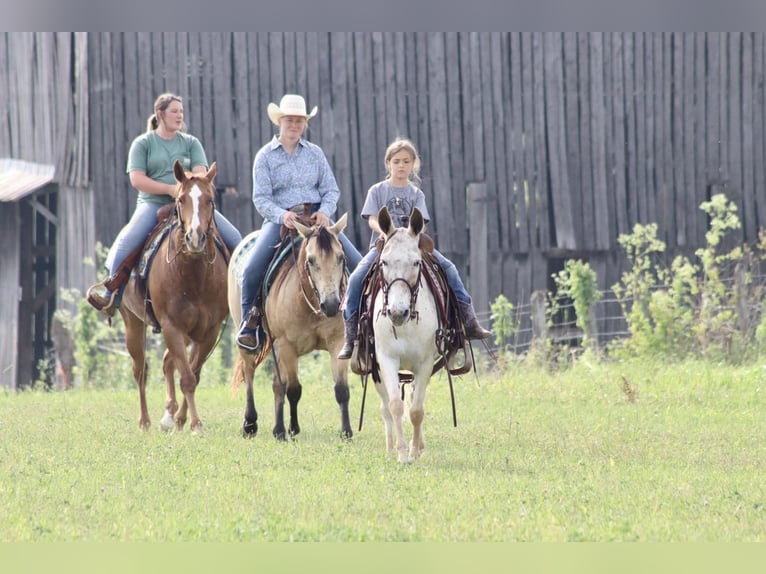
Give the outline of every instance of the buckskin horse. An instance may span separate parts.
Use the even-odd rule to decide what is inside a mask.
[[[227,262],[215,241],[215,187],[213,183],[217,168],[214,162],[205,174],[186,173],[177,160],[173,166],[177,184],[175,200],[176,219],[171,220],[169,231],[160,244],[149,267],[145,282],[134,274],[127,285],[119,311],[124,321],[127,347],[133,363],[133,373],[138,386],[140,403],[140,427],[147,430],[151,425],[146,399],[147,364],[145,354],[146,326],[160,328],[166,345],[162,367],[166,385],[165,411],[160,423],[163,430],[183,429],[189,415],[191,429],[198,432],[202,427],[195,400],[195,391],[199,383],[201,370],[216,342],[222,325],[229,312],[225,293]],[[177,401],[174,376],[176,369],[180,376],[179,383],[183,398],[179,409]]]
[[[264,327],[267,334],[266,342],[260,352],[254,354],[241,349],[231,377],[233,386],[246,382],[246,406],[242,432],[245,437],[253,437],[257,432],[257,414],[253,393],[253,377],[255,370],[266,358],[273,348],[276,359],[272,386],[275,406],[275,423],[272,434],[279,440],[286,440],[287,434],[294,436],[299,433],[298,404],[303,390],[298,377],[299,357],[315,350],[329,351],[334,382],[335,397],[341,412],[341,437],[350,439],[352,435],[349,416],[349,390],[347,378],[348,360],[341,360],[336,357],[344,342],[344,329],[340,305],[346,282],[344,253],[338,236],[346,226],[347,214],[330,227],[310,226],[296,222],[300,245],[299,249],[292,242],[292,252],[281,265],[272,282],[264,303]],[[228,275],[228,301],[234,324],[241,323],[241,280],[238,276],[239,266],[248,250],[253,247],[258,230],[245,237],[233,253]],[[285,429],[284,414],[285,397],[289,401],[290,415],[289,428]]]

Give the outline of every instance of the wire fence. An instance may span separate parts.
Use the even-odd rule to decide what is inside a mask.
[[[729,296],[724,299],[733,303],[714,306],[714,312],[728,311],[735,314],[740,331],[752,333],[761,320],[763,296],[766,292],[766,274],[751,274],[746,279],[746,291],[738,292],[739,286],[736,272],[732,272],[730,276],[720,280]],[[633,302],[631,297],[618,298],[612,290],[600,291],[600,299],[591,305],[590,312],[598,346],[604,346],[613,341],[630,337],[631,333],[623,309],[630,309]],[[502,350],[520,354],[528,352],[539,336],[533,327],[536,304],[529,302],[513,303],[512,333],[499,344],[493,338],[488,345],[494,351]],[[584,336],[583,330],[578,327],[574,301],[559,298],[554,314],[547,310],[542,311],[548,319],[544,335],[551,343],[561,345],[580,346]],[[483,325],[491,329],[494,321],[492,310],[476,314]],[[673,288],[668,285],[655,285],[651,291],[668,291]],[[701,295],[697,304],[704,305]],[[547,293],[541,300],[548,301]]]

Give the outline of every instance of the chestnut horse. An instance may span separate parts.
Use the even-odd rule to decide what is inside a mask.
[[[348,360],[341,360],[336,357],[344,342],[344,326],[340,306],[346,282],[344,252],[338,236],[346,226],[347,214],[345,214],[331,227],[310,227],[296,222],[296,228],[302,239],[297,255],[288,256],[277,272],[265,301],[264,312],[264,328],[267,333],[267,341],[260,353],[254,354],[240,348],[231,383],[236,386],[244,380],[247,385],[245,415],[242,430],[244,437],[253,437],[257,432],[257,415],[253,394],[253,377],[255,369],[265,360],[273,346],[276,358],[272,388],[275,402],[275,423],[272,434],[279,440],[285,440],[284,403],[287,396],[290,409],[289,436],[299,434],[298,408],[302,387],[298,377],[299,357],[315,350],[329,351],[334,382],[335,397],[341,411],[341,437],[352,438],[349,414],[349,389],[347,379]],[[241,323],[241,281],[237,270],[246,253],[253,247],[258,230],[245,237],[233,253],[228,275],[228,290],[229,306],[235,326]]]
[[[408,228],[395,228],[389,213],[385,206],[378,212],[378,224],[386,237],[380,255],[380,267],[382,275],[382,287],[375,298],[372,317],[376,353],[381,382],[374,385],[381,399],[381,408],[385,429],[387,451],[397,450],[399,462],[410,462],[420,457],[425,449],[422,426],[426,388],[440,354],[437,348],[438,311],[434,296],[423,276],[424,263],[420,249],[420,235],[425,227],[423,216],[417,208],[413,209]],[[399,370],[410,371],[413,375],[409,417],[414,430],[408,451],[403,428],[404,402],[400,388]]]
[[[205,174],[189,174],[177,160],[173,166],[177,184],[175,203],[178,218],[159,247],[151,265],[145,285],[133,275],[126,287],[120,310],[125,326],[127,348],[133,362],[133,373],[138,385],[140,404],[140,427],[147,430],[151,424],[146,402],[147,363],[145,356],[146,329],[151,323],[145,303],[149,299],[166,344],[162,367],[166,383],[165,411],[160,423],[164,431],[173,428],[182,429],[187,419],[187,409],[191,419],[190,426],[193,431],[202,430],[195,400],[195,392],[203,365],[216,343],[222,325],[229,313],[225,294],[227,262],[215,243],[215,187],[213,183],[217,168],[214,162]],[[176,369],[179,373],[182,398],[180,409],[177,402],[174,375]]]

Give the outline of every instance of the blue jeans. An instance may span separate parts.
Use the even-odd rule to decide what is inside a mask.
[[[377,249],[373,247],[357,266],[349,278],[345,299],[343,315],[345,319],[349,319],[353,313],[357,312],[360,306],[363,282],[365,277],[377,256]],[[452,262],[441,254],[437,249],[432,252],[445,273],[447,282],[459,301],[471,304],[471,298],[467,292],[456,267]]]
[[[139,203],[136,208],[130,220],[119,233],[110,248],[105,264],[110,276],[116,272],[118,267],[129,254],[144,244],[148,235],[157,223],[157,213],[162,205],[151,203]],[[220,212],[215,211],[215,222],[224,242],[230,250],[234,249],[241,240],[241,235],[237,228],[226,219]]]
[[[248,312],[253,305],[260,290],[269,264],[274,255],[274,247],[280,243],[280,224],[269,221],[264,221],[254,246],[249,254],[244,266],[242,284],[241,303],[243,321],[247,316]],[[362,259],[361,255],[345,234],[341,233],[338,237],[343,247],[346,256],[348,268],[353,271]]]

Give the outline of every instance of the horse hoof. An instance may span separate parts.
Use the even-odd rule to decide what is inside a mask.
[[[258,427],[256,422],[250,423],[245,422],[242,427],[242,433],[244,438],[253,438],[257,433]]]
[[[340,433],[340,438],[345,441],[349,441],[351,440],[353,436],[353,431],[349,430],[342,430]]]

